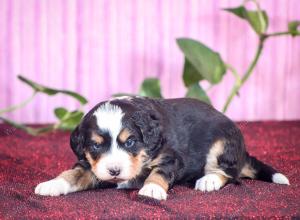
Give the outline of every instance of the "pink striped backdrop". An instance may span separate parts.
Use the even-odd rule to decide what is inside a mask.
[[[175,42],[177,37],[191,37],[199,40],[220,52],[225,61],[235,66],[241,73],[253,57],[257,39],[252,30],[242,21],[219,9],[226,7],[238,6],[243,0],[208,1],[204,0],[158,0],[154,1],[130,0],[76,0],[0,0],[0,109],[19,102],[31,95],[31,90],[16,79],[16,75],[21,74],[40,83],[54,87],[74,90],[89,98],[88,108],[118,92],[136,93],[142,80],[146,77],[152,76],[161,78],[164,97],[179,97],[184,95],[185,91],[181,78],[183,57]],[[255,72],[248,82],[240,92],[240,98],[235,98],[227,114],[235,120],[300,119],[300,38],[279,37],[267,41],[263,55]],[[14,119],[25,122],[52,122],[54,118],[52,108],[59,106],[74,108],[77,104],[72,99],[61,96],[48,98],[42,94],[31,104],[20,111],[7,115]],[[268,10],[270,21],[270,31],[284,31],[289,20],[300,19],[299,0],[261,0],[262,7]],[[229,73],[220,85],[210,90],[214,105],[220,110],[233,83],[233,77]]]

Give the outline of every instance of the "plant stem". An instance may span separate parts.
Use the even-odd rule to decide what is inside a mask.
[[[264,37],[265,38],[276,36],[288,35],[292,34],[288,31],[284,31],[286,32],[277,32],[269,34],[265,34]]]
[[[223,108],[223,112],[224,114],[227,110],[229,105],[234,97],[237,93],[241,87],[246,81],[249,77],[253,71],[254,67],[255,67],[260,56],[263,48],[263,45],[264,39],[260,38],[258,47],[257,48],[254,59],[251,63],[246,72],[242,78],[240,82],[240,83],[234,85],[228,98],[227,99],[225,104]]]
[[[224,114],[227,110],[229,105],[234,97],[238,92],[241,87],[247,80],[251,74],[254,68],[255,67],[260,56],[262,51],[264,42],[267,38],[272,37],[287,35],[290,35],[291,33],[287,31],[283,32],[277,32],[269,34],[263,34],[260,36],[258,48],[257,48],[254,59],[248,68],[246,72],[238,84],[238,81],[233,87],[229,96],[227,99],[222,111],[223,111]],[[238,76],[237,73],[233,67],[228,64],[226,64],[226,67],[233,73],[236,78],[237,79],[239,79],[235,76]]]
[[[34,135],[34,136],[37,135],[37,132],[32,128],[26,126],[22,124],[20,124],[11,120],[6,118],[0,117],[0,119],[6,123],[11,125],[17,128],[25,131],[29,134]]]
[[[29,126],[28,126],[18,123],[6,118],[4,118],[0,116],[0,120],[4,121],[4,122],[13,126],[19,129],[23,130],[29,134],[35,136],[39,134],[44,133],[50,131],[52,131],[54,129],[53,125],[49,125],[44,127],[38,128],[33,128]]]
[[[33,99],[37,93],[37,91],[34,91],[32,95],[30,97],[19,104],[11,106],[2,110],[0,110],[0,115],[5,114],[3,113],[11,112],[15,110],[19,109],[23,107],[33,100]]]
[[[263,45],[264,41],[262,40],[260,40],[259,43],[254,59],[250,65],[244,76],[243,76],[241,81],[241,85],[243,85],[247,79],[248,79],[257,63],[258,60],[263,48]]]

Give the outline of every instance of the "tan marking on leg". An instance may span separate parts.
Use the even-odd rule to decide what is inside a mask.
[[[76,191],[87,189],[92,187],[96,184],[97,180],[95,176],[90,170],[86,170],[80,167],[76,167],[76,168],[62,172],[57,178],[62,178],[67,181],[70,185],[76,189]]]
[[[252,179],[254,179],[256,174],[256,172],[247,162],[242,169],[240,175],[240,177],[248,177]]]
[[[159,174],[154,170],[152,170],[152,171],[148,177],[146,179],[144,185],[148,184],[149,183],[153,183],[157,184],[163,188],[167,193],[169,186],[169,185],[167,181]]]
[[[125,128],[125,129],[122,130],[119,135],[118,138],[121,143],[125,143],[128,138],[129,138],[131,134],[129,130]]]
[[[158,157],[157,157],[149,163],[149,168],[151,168],[151,169],[157,166],[161,163],[161,159],[162,160],[164,155],[163,154],[159,154]]]
[[[205,173],[206,174],[213,173],[220,174],[224,176],[231,177],[219,168],[218,161],[218,157],[224,153],[224,147],[225,143],[224,140],[219,140],[215,142],[214,142],[206,158],[206,164],[204,169]]]
[[[227,182],[229,179],[228,177],[218,173],[215,174],[218,175],[222,183],[222,186],[224,186]]]
[[[94,132],[93,132],[91,137],[91,141],[92,140],[98,144],[102,144],[104,141],[103,137],[99,135]]]

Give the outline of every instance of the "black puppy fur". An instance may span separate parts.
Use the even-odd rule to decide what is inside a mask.
[[[143,150],[144,155],[139,172],[127,181],[124,188],[141,188],[147,183],[152,182],[158,184],[166,191],[175,184],[190,184],[203,191],[219,190],[214,184],[220,184],[220,188],[228,182],[237,182],[243,177],[284,184],[288,184],[288,180],[284,176],[275,178],[276,170],[249,155],[246,151],[243,137],[240,130],[232,121],[209,105],[198,100],[185,98],[179,99],[156,99],[133,97],[125,99],[116,99],[109,101],[109,105],[118,106],[124,114],[122,121],[122,126],[128,129],[135,142],[134,146],[126,149],[119,140],[119,146],[133,158],[138,157]],[[111,137],[106,131],[99,129],[94,112],[108,102],[102,102],[93,108],[84,118],[80,124],[71,135],[70,143],[73,151],[78,156],[78,162],[74,169],[82,169],[91,174],[92,185],[88,179],[82,182],[88,182],[87,186],[80,186],[75,182],[83,176],[77,174],[76,179],[72,178],[73,184],[77,186],[76,191],[94,187],[101,181],[92,170],[92,164],[109,151],[112,142]],[[92,132],[99,134],[103,140],[101,147],[95,150],[91,145],[95,144],[91,140]],[[209,174],[216,174],[221,180],[210,179],[197,183],[201,178]],[[64,175],[59,175],[62,177],[70,182]],[[205,184],[212,184],[212,186],[206,186]],[[150,197],[157,198],[146,193]]]

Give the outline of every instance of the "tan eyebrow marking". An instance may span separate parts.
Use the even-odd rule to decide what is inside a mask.
[[[94,132],[93,132],[91,137],[91,141],[92,140],[98,144],[102,144],[104,142],[104,138],[103,137],[99,135]]]
[[[118,137],[120,141],[120,142],[124,143],[130,136],[131,134],[129,130],[125,128],[126,129],[123,129],[120,133]]]

